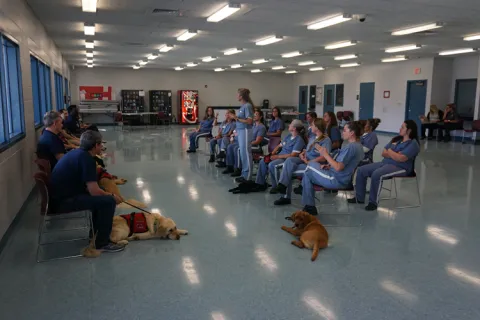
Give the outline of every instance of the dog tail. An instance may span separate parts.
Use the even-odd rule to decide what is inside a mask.
[[[316,242],[315,243],[313,247],[313,252],[311,257],[311,261],[315,261],[318,255],[320,247],[320,243],[318,241]]]
[[[90,242],[88,246],[82,249],[81,252],[82,256],[89,258],[95,258],[101,255],[101,251],[97,250],[95,246],[95,242],[96,234],[94,234],[94,235]]]

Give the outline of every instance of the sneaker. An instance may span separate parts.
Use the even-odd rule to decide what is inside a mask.
[[[275,201],[274,200],[274,205],[280,206],[283,205],[287,205],[291,204],[291,199],[282,197],[280,198]]]
[[[347,202],[350,203],[354,204],[356,203],[360,204],[364,204],[364,201],[362,201],[358,200],[356,197],[354,198],[347,199]]]
[[[259,184],[255,183],[255,187],[254,185],[253,190],[255,192],[262,192],[267,190],[268,188],[268,184]]]
[[[226,156],[225,151],[220,151],[217,156],[219,158],[225,158]]]
[[[109,253],[113,253],[123,251],[125,248],[125,246],[112,243],[108,243],[110,244],[104,246],[100,248],[99,247],[99,251]]]
[[[232,174],[230,173],[234,172],[233,167],[231,166],[226,166],[226,168],[223,172],[222,170],[222,174]],[[219,167],[218,164],[217,167]]]
[[[216,167],[219,168],[226,168],[227,166],[225,162],[221,161],[217,161]],[[231,170],[232,171],[227,172],[229,173],[232,173],[233,171],[233,166]]]
[[[232,172],[231,177],[240,177],[241,175],[241,170],[237,168],[238,169],[234,169],[233,174]]]
[[[279,187],[277,185],[276,187],[272,187],[269,192],[271,194],[278,194],[280,193],[277,188]]]
[[[210,155],[209,161],[207,162],[211,163],[215,162],[215,156],[214,155]]]
[[[377,205],[373,203],[369,203],[365,208],[366,211],[373,211],[377,210]]]
[[[303,211],[304,211],[310,214],[315,216],[318,215],[318,212],[316,207],[314,206],[306,206],[308,205],[304,206]]]
[[[195,150],[189,149],[185,152],[190,153],[194,153],[197,151]]]
[[[301,185],[293,189],[294,193],[298,195],[302,195],[303,191],[303,187]]]

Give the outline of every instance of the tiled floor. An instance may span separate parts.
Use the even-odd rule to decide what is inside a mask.
[[[232,178],[222,175],[208,160],[206,153],[186,154],[186,128],[173,127],[122,133],[113,129],[103,132],[110,152],[109,171],[130,180],[121,190],[125,197],[144,201],[164,215],[173,217],[180,228],[188,229],[191,234],[178,241],[155,240],[131,243],[124,252],[93,259],[78,259],[35,263],[38,215],[33,200],[27,207],[0,258],[0,319],[215,319],[369,319],[480,319],[480,250],[480,217],[478,191],[480,187],[480,150],[478,146],[424,142],[417,164],[423,205],[419,209],[391,210],[392,202],[384,202],[376,213],[366,213],[361,206],[353,208],[351,216],[344,215],[346,208],[341,196],[327,196],[325,202],[337,202],[341,207],[322,207],[322,212],[337,215],[320,215],[320,220],[329,224],[330,247],[320,252],[317,262],[310,262],[311,251],[298,249],[290,244],[292,237],[279,228],[286,223],[284,217],[300,206],[298,196],[292,206],[277,208],[272,204],[276,197],[265,193],[233,195],[226,191],[234,185]],[[410,203],[415,201],[415,186],[410,182],[399,184],[400,197]],[[379,145],[384,145],[389,137],[382,137]]]

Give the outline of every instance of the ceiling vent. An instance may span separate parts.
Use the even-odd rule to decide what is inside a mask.
[[[166,9],[156,8],[152,10],[152,14],[159,15],[171,15],[180,16],[181,14],[180,10],[170,9]]]
[[[147,45],[142,43],[134,42],[125,42],[121,44],[122,46],[137,47],[147,47]]]

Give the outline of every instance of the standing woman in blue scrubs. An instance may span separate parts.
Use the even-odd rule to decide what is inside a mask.
[[[336,153],[337,150],[341,147],[342,143],[342,138],[338,125],[337,119],[334,113],[330,111],[325,113],[323,118],[327,125],[327,134],[331,140],[332,141],[332,145],[331,149],[332,153]]]
[[[270,137],[276,137],[280,138],[282,133],[285,128],[285,125],[281,117],[281,112],[279,108],[275,106],[272,110],[272,114],[273,120],[270,122],[266,139],[268,142]]]
[[[314,146],[325,159],[328,164],[321,164],[317,162],[309,162],[303,177],[302,182],[303,191],[302,194],[302,203],[304,206],[303,210],[313,215],[318,215],[315,205],[315,193],[314,184],[329,189],[336,189],[345,188],[350,185],[354,172],[358,165],[364,157],[363,146],[358,142],[363,130],[363,126],[357,121],[353,122],[349,122],[343,129],[343,139],[349,142],[345,147],[339,150],[338,156],[334,159],[329,153],[327,148],[317,145]]]
[[[213,128],[213,123],[215,119],[214,115],[214,111],[212,107],[207,107],[204,118],[200,123],[199,128],[195,132],[191,133],[189,137],[190,145],[186,153],[195,153],[198,146],[198,141],[200,137],[207,137],[211,136],[212,126]]]
[[[250,95],[250,90],[245,88],[240,88],[238,91],[238,101],[242,103],[241,107],[238,113],[235,117],[238,142],[240,152],[240,156],[242,164],[242,178],[246,181],[250,181],[252,176],[253,160],[250,141],[251,142],[253,135],[253,117],[254,113],[253,109],[254,107]],[[242,182],[240,178],[238,178]]]
[[[416,122],[412,120],[406,120],[401,126],[399,136],[394,137],[385,147],[382,153],[384,158],[382,162],[374,163],[362,166],[358,169],[356,179],[356,198],[348,199],[349,203],[364,203],[367,180],[369,176],[371,179],[369,202],[364,210],[370,211],[377,210],[378,200],[382,187],[383,180],[387,178],[406,176],[412,173],[414,169],[414,161],[420,150],[418,139],[418,134]]]

